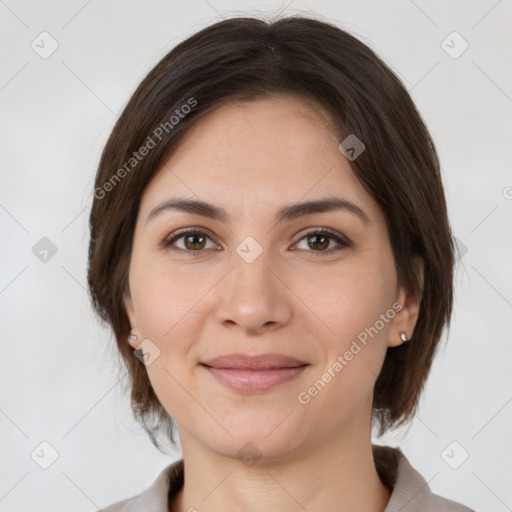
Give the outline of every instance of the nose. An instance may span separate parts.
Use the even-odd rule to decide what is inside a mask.
[[[216,312],[217,321],[230,329],[239,329],[247,335],[253,335],[275,330],[287,324],[292,318],[292,300],[293,296],[286,282],[286,278],[283,274],[282,265],[278,265],[268,257],[268,251],[264,250],[259,257],[250,263],[242,258],[236,251],[233,252],[232,261],[232,269],[224,279],[220,282],[217,290],[218,296],[218,306]]]

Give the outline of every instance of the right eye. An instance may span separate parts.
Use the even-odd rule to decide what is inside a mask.
[[[193,256],[199,255],[205,250],[215,248],[217,247],[206,232],[195,228],[186,228],[170,235],[171,236],[164,241],[164,247],[169,248],[174,251],[176,251]],[[206,244],[209,239],[213,246],[207,247]],[[177,243],[181,243],[181,248]]]

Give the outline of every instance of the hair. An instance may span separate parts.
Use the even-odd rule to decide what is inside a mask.
[[[170,154],[179,144],[186,130],[204,115],[228,102],[262,99],[281,93],[294,95],[323,106],[340,141],[353,134],[364,143],[366,149],[350,165],[358,180],[378,204],[385,216],[396,268],[398,285],[421,300],[419,315],[410,342],[387,350],[383,366],[374,386],[373,415],[379,426],[379,435],[410,420],[414,414],[444,328],[450,321],[453,297],[454,244],[450,229],[437,152],[425,124],[401,81],[373,50],[349,33],[329,23],[304,16],[289,16],[272,20],[244,17],[227,19],[206,27],[179,44],[162,58],[139,85],[114,126],[102,153],[95,181],[95,191],[90,220],[88,283],[94,309],[111,327],[130,380],[132,411],[159,450],[157,435],[165,431],[165,437],[173,442],[173,421],[160,403],[149,381],[145,367],[135,356],[127,341],[130,325],[124,305],[135,224],[142,193]],[[423,265],[423,280],[417,264],[419,258]]]

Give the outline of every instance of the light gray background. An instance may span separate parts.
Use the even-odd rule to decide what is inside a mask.
[[[511,256],[512,163],[512,0],[449,1],[434,0],[268,2],[193,0],[188,2],[140,1],[26,1],[0,0],[0,44],[3,50],[0,73],[1,153],[0,227],[2,236],[0,296],[2,338],[0,414],[1,447],[0,509],[4,511],[91,511],[144,490],[173,458],[157,452],[131,417],[111,338],[93,317],[86,292],[87,217],[91,202],[93,178],[102,148],[120,110],[147,71],[177,42],[217,19],[242,13],[314,11],[353,33],[375,49],[402,78],[431,130],[441,157],[451,222],[462,249],[457,277],[456,306],[448,344],[440,350],[417,417],[410,428],[392,433],[377,442],[400,446],[436,492],[485,512],[512,511],[511,465],[512,455],[511,317],[512,309]],[[470,44],[464,54],[452,59],[441,43],[455,30]],[[31,250],[42,237],[48,237],[59,251],[44,263]],[[30,44],[52,48],[45,30],[59,43],[56,51],[44,60]],[[51,450],[41,443],[46,440],[59,455],[47,470],[37,465],[51,462]],[[453,36],[447,40],[453,54],[463,46]],[[461,460],[466,450],[470,457],[457,469],[450,468]],[[440,455],[455,440],[445,456]]]

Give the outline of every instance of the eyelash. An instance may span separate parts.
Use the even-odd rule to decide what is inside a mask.
[[[325,236],[338,243],[341,247],[324,251],[310,251],[314,257],[321,257],[326,256],[338,251],[349,247],[352,245],[349,240],[341,236],[336,232],[328,228],[322,228],[320,229],[312,230],[304,234],[298,243],[307,238],[315,236]],[[187,236],[194,235],[206,236],[209,239],[213,241],[211,236],[207,232],[202,229],[194,228],[186,228],[170,235],[161,245],[165,248],[170,248],[171,250],[186,254],[193,257],[202,255],[206,249],[202,249],[194,251],[173,247],[171,247],[176,241]]]

